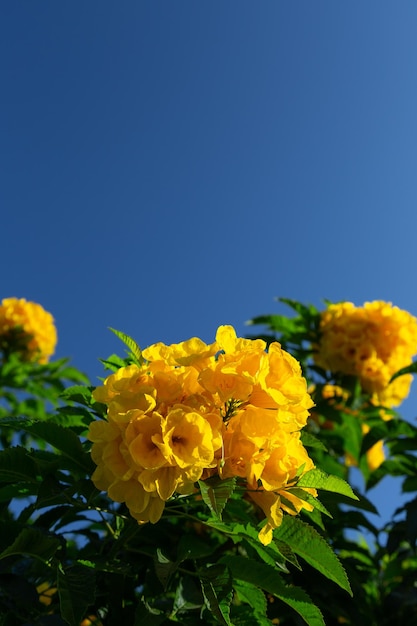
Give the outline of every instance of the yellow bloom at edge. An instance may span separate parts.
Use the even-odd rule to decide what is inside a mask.
[[[54,352],[57,341],[57,333],[53,317],[40,304],[26,301],[25,299],[9,298],[3,300],[0,306],[0,349],[6,353],[18,351],[24,360],[46,363]]]
[[[408,395],[411,379],[404,376],[389,384],[391,377],[400,369],[411,364],[413,356],[417,353],[417,319],[409,313],[383,301],[365,302],[362,307],[356,307],[351,303],[342,303],[330,305],[321,315],[320,331],[321,335],[319,343],[316,347],[315,361],[319,366],[334,372],[358,377],[364,391],[370,394],[374,402],[390,407],[397,406]]]

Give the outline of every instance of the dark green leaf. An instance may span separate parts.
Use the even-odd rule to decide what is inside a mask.
[[[59,539],[53,535],[47,534],[35,528],[24,528],[20,533],[12,544],[0,554],[0,559],[13,555],[27,555],[47,561],[54,555],[61,544]]]
[[[24,428],[27,432],[40,438],[57,449],[67,458],[72,462],[72,466],[74,466],[85,473],[92,473],[94,466],[91,457],[85,452],[78,437],[72,430],[63,427],[57,424],[42,422],[38,422]]]
[[[28,482],[36,482],[36,477],[38,473],[38,469],[36,464],[26,450],[21,447],[15,447],[0,451],[0,482],[17,482],[21,481]]]
[[[178,568],[178,564],[169,560],[168,558],[163,555],[162,551],[158,547],[156,555],[154,559],[154,565],[157,576],[166,591],[170,579],[172,575]]]
[[[296,611],[304,620],[310,626],[325,626],[321,612],[313,603],[311,599],[301,588],[286,586],[276,570],[264,563],[260,563],[254,560],[239,556],[223,556],[220,562],[225,564],[231,571],[234,579],[244,581],[249,583],[264,590],[278,598]]]
[[[215,476],[204,481],[200,480],[198,482],[203,500],[210,509],[213,515],[221,521],[222,512],[228,500],[234,491],[236,484],[236,478],[234,477],[223,480],[216,476]]]
[[[200,581],[206,605],[210,612],[217,618],[218,622],[224,626],[233,626],[230,620],[230,606],[233,595],[232,582],[231,574],[227,567],[221,564],[215,564],[203,570],[199,570]]]
[[[61,614],[65,621],[71,626],[79,626],[81,621],[85,617],[88,607],[94,602],[95,594],[95,572],[89,568],[77,564],[65,569],[61,567],[58,569],[57,582],[60,601]]]
[[[399,370],[391,377],[390,382],[394,381],[397,378],[405,374],[413,374],[417,373],[417,362],[415,362]]]

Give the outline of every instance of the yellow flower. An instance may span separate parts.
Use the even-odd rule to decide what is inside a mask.
[[[320,328],[321,335],[315,358],[317,365],[337,373],[358,376],[364,391],[370,394],[374,403],[392,407],[398,405],[408,395],[412,376],[403,376],[389,384],[392,374],[412,363],[412,358],[417,352],[417,319],[407,312],[382,301],[366,302],[362,307],[356,307],[350,302],[330,305],[322,314]]]
[[[196,338],[170,346],[160,343],[143,350],[144,363],[121,368],[93,392],[94,400],[108,405],[107,420],[91,424],[88,437],[93,443],[91,454],[97,466],[92,478],[97,488],[107,491],[111,499],[125,503],[133,517],[140,523],[156,523],[162,515],[165,502],[175,494],[191,494],[195,489],[195,483],[216,474],[223,478],[239,476],[249,491],[262,489],[274,497],[272,514],[268,503],[268,529],[275,528],[287,506],[284,499],[275,497],[274,490],[281,491],[294,483],[302,467],[304,472],[314,466],[300,440],[300,429],[305,425],[312,402],[298,363],[276,343],[271,345],[267,353],[265,341],[238,338],[232,326],[221,326],[217,331],[215,343],[208,345]],[[262,536],[264,541],[271,535],[267,530]]]
[[[57,592],[57,587],[52,586],[49,582],[44,582],[37,586],[36,589],[39,597],[39,601],[46,606],[48,606],[53,602],[53,597]]]
[[[24,299],[9,298],[3,300],[0,306],[0,349],[6,354],[13,352],[19,353],[23,359],[30,361],[37,361],[45,364],[54,352],[57,340],[57,334],[53,316],[39,304],[32,302],[28,302]]]

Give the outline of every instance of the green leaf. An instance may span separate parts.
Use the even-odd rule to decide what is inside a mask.
[[[413,374],[417,373],[417,361],[410,364],[410,365],[400,369],[391,377],[390,382],[390,383],[396,379],[397,378],[405,374]]]
[[[257,613],[261,616],[266,616],[267,610],[267,600],[263,591],[258,587],[244,581],[235,581],[233,585],[234,589],[235,589],[240,600],[250,605],[254,610]]]
[[[60,601],[61,617],[71,626],[79,626],[81,621],[85,616],[89,605],[93,604],[95,597],[95,572],[89,568],[77,564],[66,569],[58,568],[57,583]]]
[[[172,615],[174,615],[179,612],[189,611],[202,608],[204,600],[201,590],[201,585],[197,587],[195,578],[190,576],[183,576],[178,583],[175,593]]]
[[[288,544],[292,550],[325,576],[336,583],[342,588],[352,595],[350,585],[345,571],[337,557],[330,546],[316,530],[296,517],[287,515],[283,517],[281,525],[275,530],[274,535],[276,538]]]
[[[166,558],[160,549],[158,547],[156,555],[154,559],[154,565],[157,576],[166,591],[172,574],[176,571],[178,567],[178,563],[173,562]]]
[[[315,497],[304,489],[296,487],[286,489],[286,491],[306,502],[312,505],[315,509],[328,516],[328,517],[332,517],[332,515],[322,503]]]
[[[38,469],[36,464],[25,449],[21,447],[14,447],[1,451],[0,452],[0,481],[12,483],[22,481],[34,483],[38,473]]]
[[[231,574],[227,567],[221,564],[216,564],[198,572],[206,605],[210,612],[217,618],[218,622],[224,626],[233,626],[230,620],[230,605],[233,597],[232,580]]]
[[[52,535],[46,534],[39,530],[34,528],[24,528],[10,546],[0,554],[0,559],[13,555],[29,555],[46,562],[54,555],[61,544],[59,539]]]
[[[326,447],[321,440],[320,440],[315,436],[313,434],[303,430],[302,432],[301,430],[301,441],[305,447],[309,447],[322,450],[327,451]]]
[[[141,350],[138,344],[129,336],[122,332],[109,327],[109,331],[110,330],[128,347],[136,363],[140,364],[142,359],[142,355]]]
[[[221,558],[220,562],[225,564],[231,571],[234,579],[244,581],[261,588],[273,595],[292,608],[300,615],[309,626],[325,626],[321,612],[313,603],[310,597],[300,588],[292,586],[286,586],[276,570],[270,566],[242,556],[225,556]]]
[[[200,480],[198,482],[203,500],[215,517],[220,520],[222,512],[228,500],[234,491],[236,484],[236,478],[234,477],[223,480],[216,476],[215,476],[204,481]]]
[[[116,354],[112,354],[114,355],[110,355],[107,359],[99,359],[99,360],[103,365],[105,368],[114,372],[127,365],[127,362]]]
[[[73,466],[84,473],[90,474],[93,470],[94,464],[91,459],[90,455],[85,452],[77,435],[71,430],[57,424],[44,422],[38,422],[24,428],[26,432],[39,437],[52,446],[57,449],[67,458],[71,461]]]
[[[158,626],[163,623],[166,619],[166,614],[156,609],[151,608],[143,599],[138,604],[135,613],[135,617],[134,626]]]
[[[329,475],[317,468],[315,468],[305,473],[297,482],[297,487],[312,488],[321,489],[344,495],[353,499],[358,500],[358,497],[357,497],[348,483],[339,477],[333,475]]]
[[[85,405],[86,406],[90,406],[92,402],[92,387],[88,387],[80,385],[75,385],[65,389],[60,395],[63,399]]]

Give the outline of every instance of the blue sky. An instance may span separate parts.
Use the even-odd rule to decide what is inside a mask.
[[[349,3],[330,0],[196,2],[191,0],[97,1],[17,0],[0,6],[0,45],[2,96],[0,104],[2,240],[0,250],[2,297],[17,296],[40,302],[56,319],[59,335],[58,356],[67,356],[95,382],[103,372],[97,359],[124,348],[107,329],[110,325],[131,335],[144,347],[156,341],[176,342],[195,335],[211,342],[218,324],[232,323],[240,334],[248,332],[244,322],[255,315],[279,311],[274,299],[278,295],[320,305],[323,298],[354,301],[385,299],[417,315],[417,294],[414,282],[417,179],[417,4],[410,0],[395,3],[382,0]],[[403,408],[407,419],[415,418],[416,386]]]

